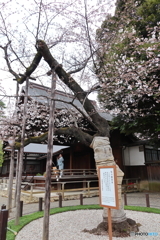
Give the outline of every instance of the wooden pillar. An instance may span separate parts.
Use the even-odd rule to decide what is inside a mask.
[[[59,208],[62,208],[62,195],[60,193],[59,198]]]
[[[19,164],[19,150],[17,151],[16,162],[16,177],[15,188],[14,201],[14,207],[16,207],[16,202],[17,190],[17,186],[18,178],[19,166],[18,168]]]
[[[20,201],[20,217],[24,216],[23,215],[23,201]]]
[[[149,194],[146,194],[146,207],[150,207],[150,205]]]
[[[54,97],[55,99],[56,80],[56,75],[54,71],[52,71],[52,76],[51,91],[50,110],[49,122],[48,141],[47,157],[46,168],[46,174],[45,189],[44,208],[43,228],[43,235],[42,239],[44,240],[48,240],[49,238],[49,224],[50,200],[51,182],[51,170],[52,164],[53,146],[53,142],[54,124],[54,118],[55,104]]]
[[[128,194],[124,193],[124,205],[127,206],[127,195]]]
[[[4,209],[0,211],[0,240],[6,240],[7,225],[8,217],[8,210]]]
[[[16,210],[15,221],[15,225],[17,225],[19,224],[20,210],[20,204],[21,188],[22,173],[23,167],[23,160],[24,146],[25,130],[26,125],[27,111],[28,92],[29,79],[27,76],[26,81],[26,87],[24,100],[23,117],[22,126],[21,139],[21,143],[19,157],[19,167],[17,183],[17,187],[16,204]]]
[[[42,211],[43,209],[42,204],[43,206],[43,198],[39,198],[39,211]]]
[[[83,194],[80,194],[80,205],[83,205]]]
[[[18,174],[18,169],[19,163],[18,165],[19,157],[19,149],[17,152],[17,156],[15,152],[16,158],[16,172],[15,179],[16,177],[15,186],[15,191],[14,198],[14,202],[13,206],[16,207],[16,202],[17,188]],[[18,92],[19,94],[19,84],[17,81],[16,92],[16,96],[15,109],[19,108],[18,107],[18,106],[19,100],[18,102],[19,97]],[[16,111],[16,115],[17,117],[17,113]]]
[[[24,171],[26,177],[27,175],[26,171],[27,161],[27,153],[25,153],[24,156],[25,156],[24,161]]]
[[[14,146],[15,145],[11,146],[11,156],[10,165],[9,176],[8,191],[8,210],[9,212],[7,213],[10,213],[12,208],[12,189],[13,185],[14,169]],[[14,145],[14,141],[13,139],[13,143]]]

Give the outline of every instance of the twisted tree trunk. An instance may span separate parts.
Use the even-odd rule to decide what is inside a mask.
[[[120,206],[118,210],[116,209],[111,209],[112,224],[113,236],[120,237],[129,236],[130,232],[133,231],[138,231],[138,227],[135,221],[131,219],[126,218],[126,214],[124,211],[124,207],[123,203],[121,190],[122,182],[124,174],[116,163],[115,163],[110,144],[109,138],[107,137],[95,136],[91,143],[90,147],[93,148],[97,171],[99,166],[109,166],[116,165],[117,173],[118,193],[119,206]],[[104,235],[104,232],[108,231],[108,209],[104,207],[103,214],[103,222],[99,224],[96,228],[88,232],[90,232],[99,235]]]
[[[116,165],[117,173],[118,191],[118,196],[120,209],[118,210],[113,209],[111,210],[112,218],[112,222],[115,223],[121,222],[126,220],[126,215],[124,211],[122,198],[121,195],[121,187],[124,173],[122,172],[116,163],[115,163],[110,144],[109,139],[108,137],[94,137],[94,138],[90,146],[94,151],[94,156],[96,164],[96,166],[97,170],[99,166],[107,166]],[[107,214],[107,210],[108,209],[104,208],[103,218],[106,223],[108,220]]]

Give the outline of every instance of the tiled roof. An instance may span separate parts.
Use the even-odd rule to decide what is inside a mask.
[[[50,89],[50,88],[37,84],[30,82],[29,85],[28,93],[29,97],[33,99],[37,102],[39,102],[43,104],[49,105]],[[84,109],[82,105],[74,96],[74,95],[64,92],[57,90],[56,89],[55,98],[57,100],[55,104],[56,104],[56,109],[74,109],[74,107],[69,103],[73,101],[74,105],[75,105],[79,108],[84,111]],[[106,119],[106,120],[111,121],[113,117],[109,114],[105,112],[98,111],[100,115]],[[93,101],[94,106],[95,105],[95,101]],[[65,101],[65,103],[63,102],[62,101]],[[62,100],[61,101],[57,101],[60,100]],[[24,92],[24,87],[23,90]]]

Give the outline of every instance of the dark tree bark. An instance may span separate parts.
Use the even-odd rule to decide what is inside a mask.
[[[34,71],[37,67],[41,60],[42,56],[40,52],[37,52],[37,53],[34,58],[31,65],[29,65],[31,66],[27,68],[26,71],[22,77],[18,77],[18,78],[16,77],[17,82],[20,84],[24,83],[26,81],[27,77],[31,77],[30,76]]]

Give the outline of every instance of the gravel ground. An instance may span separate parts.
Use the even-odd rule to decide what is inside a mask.
[[[85,229],[90,230],[94,228],[101,222],[102,218],[102,210],[76,210],[78,211],[73,211],[61,213],[50,216],[49,239],[60,240],[89,240],[87,239],[96,240],[106,240],[110,237],[102,236],[96,236],[92,234],[81,232]],[[113,240],[124,240],[126,239],[131,240],[140,239],[142,240],[147,239],[152,240],[156,240],[160,239],[160,215],[156,214],[140,212],[126,210],[127,217],[135,220],[136,222],[141,224],[139,230],[139,234],[150,233],[157,233],[159,236],[136,236],[134,235],[126,238],[117,238],[113,237]],[[34,221],[25,226],[18,234],[16,237],[16,240],[38,240],[42,239],[43,219],[41,218]]]

